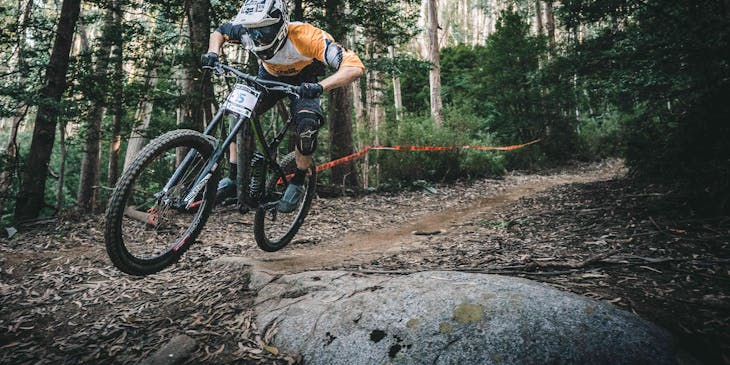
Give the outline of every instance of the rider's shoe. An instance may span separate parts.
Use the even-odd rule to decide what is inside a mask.
[[[229,178],[225,178],[219,181],[216,196],[216,204],[220,204],[231,198],[236,198],[236,187],[235,182]]]
[[[288,213],[294,211],[305,192],[305,187],[301,185],[292,184],[290,183],[287,188],[283,196],[280,200],[277,207],[279,212]]]

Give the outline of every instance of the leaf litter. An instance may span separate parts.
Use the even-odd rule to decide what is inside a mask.
[[[620,161],[608,161],[537,173],[514,173],[504,178],[437,186],[433,191],[414,191],[316,200],[304,226],[290,246],[274,254],[259,252],[252,238],[252,214],[240,215],[232,208],[218,208],[199,239],[177,265],[158,274],[142,278],[127,276],[111,266],[104,250],[102,217],[65,217],[0,243],[0,364],[68,364],[91,363],[133,364],[145,359],[177,335],[186,334],[198,343],[187,364],[277,363],[286,364],[302,362],[298,354],[286,354],[273,343],[277,327],[257,329],[252,306],[256,294],[247,289],[248,274],[245,268],[211,263],[226,256],[245,256],[264,265],[278,265],[285,273],[328,268],[397,275],[428,270],[453,270],[521,276],[617,305],[669,329],[692,354],[708,363],[728,363],[730,358],[730,217],[700,218],[687,213],[666,187],[633,185],[624,177],[625,171]],[[318,256],[336,257],[332,260],[316,260]],[[361,247],[382,240],[367,250]]]

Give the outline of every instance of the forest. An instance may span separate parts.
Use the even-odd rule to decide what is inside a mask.
[[[253,120],[236,110],[241,128],[238,171],[225,155],[228,120],[218,118],[232,105],[226,97],[242,87],[200,65],[212,32],[238,15],[242,3],[264,5],[272,1],[166,0],[0,0],[0,364],[479,363],[526,364],[730,364],[730,5],[730,0],[285,0],[290,20],[313,24],[360,58],[366,69],[355,82],[322,94],[323,120],[314,157],[317,167],[298,171],[294,133],[284,133],[292,114],[287,98]],[[221,62],[254,76],[262,65],[252,50],[228,42],[219,55]],[[216,184],[225,175],[239,183],[234,202],[219,199]],[[304,181],[292,211],[280,207],[297,177]]]
[[[730,7],[725,0],[681,0],[668,3],[653,0],[567,1],[483,0],[399,1],[291,1],[291,20],[307,21],[326,29],[335,39],[356,51],[368,69],[356,86],[330,92],[325,104],[341,106],[329,110],[317,157],[319,164],[373,145],[466,145],[505,146],[542,139],[528,148],[507,152],[469,150],[423,153],[372,152],[367,161],[354,161],[326,172],[321,183],[355,189],[407,189],[418,182],[441,182],[504,174],[508,170],[556,166],[567,161],[603,159],[610,156],[624,158],[634,178],[644,181],[670,183],[699,213],[727,213],[730,206],[730,156],[728,110]],[[198,62],[213,28],[235,16],[239,3],[211,1],[79,1],[4,0],[0,6],[0,56],[0,211],[5,225],[51,216],[66,211],[93,212],[102,209],[118,177],[146,141],[175,128],[201,129],[213,113],[227,85],[203,74]],[[233,45],[226,48],[224,59],[251,71],[258,67],[245,49]],[[272,112],[268,118],[286,118],[282,113]]]

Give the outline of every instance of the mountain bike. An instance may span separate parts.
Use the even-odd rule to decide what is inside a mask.
[[[280,92],[298,98],[298,86],[258,78],[221,63],[212,68],[216,75],[236,79],[234,86],[203,133],[185,129],[174,130],[157,137],[144,147],[124,173],[116,185],[107,207],[104,234],[107,252],[113,264],[123,272],[134,275],[146,275],[155,273],[175,263],[197,238],[207,221],[216,203],[216,193],[223,156],[236,138],[238,169],[237,188],[238,208],[243,212],[254,209],[254,235],[257,246],[266,251],[277,251],[289,243],[300,228],[309,210],[316,189],[316,168],[311,166],[305,178],[305,192],[296,209],[290,213],[277,212],[277,203],[282,196],[296,167],[293,151],[277,159],[279,146],[293,123],[291,117],[279,132],[271,128],[266,134],[254,111],[263,91]],[[223,121],[228,117],[235,121],[227,134]],[[221,127],[220,138],[216,138],[217,127]]]

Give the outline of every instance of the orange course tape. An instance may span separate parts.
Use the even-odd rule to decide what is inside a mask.
[[[492,150],[508,151],[515,150],[540,142],[542,138],[522,144],[509,146],[500,146],[496,147],[492,146],[372,146],[366,146],[363,150],[335,160],[326,163],[316,167],[318,172],[328,169],[365,156],[371,150],[385,150],[408,151],[443,151],[461,149]]]
[[[317,165],[317,172],[319,172],[350,161],[361,158],[371,150],[371,147],[367,147],[359,152],[337,159],[321,165]]]

